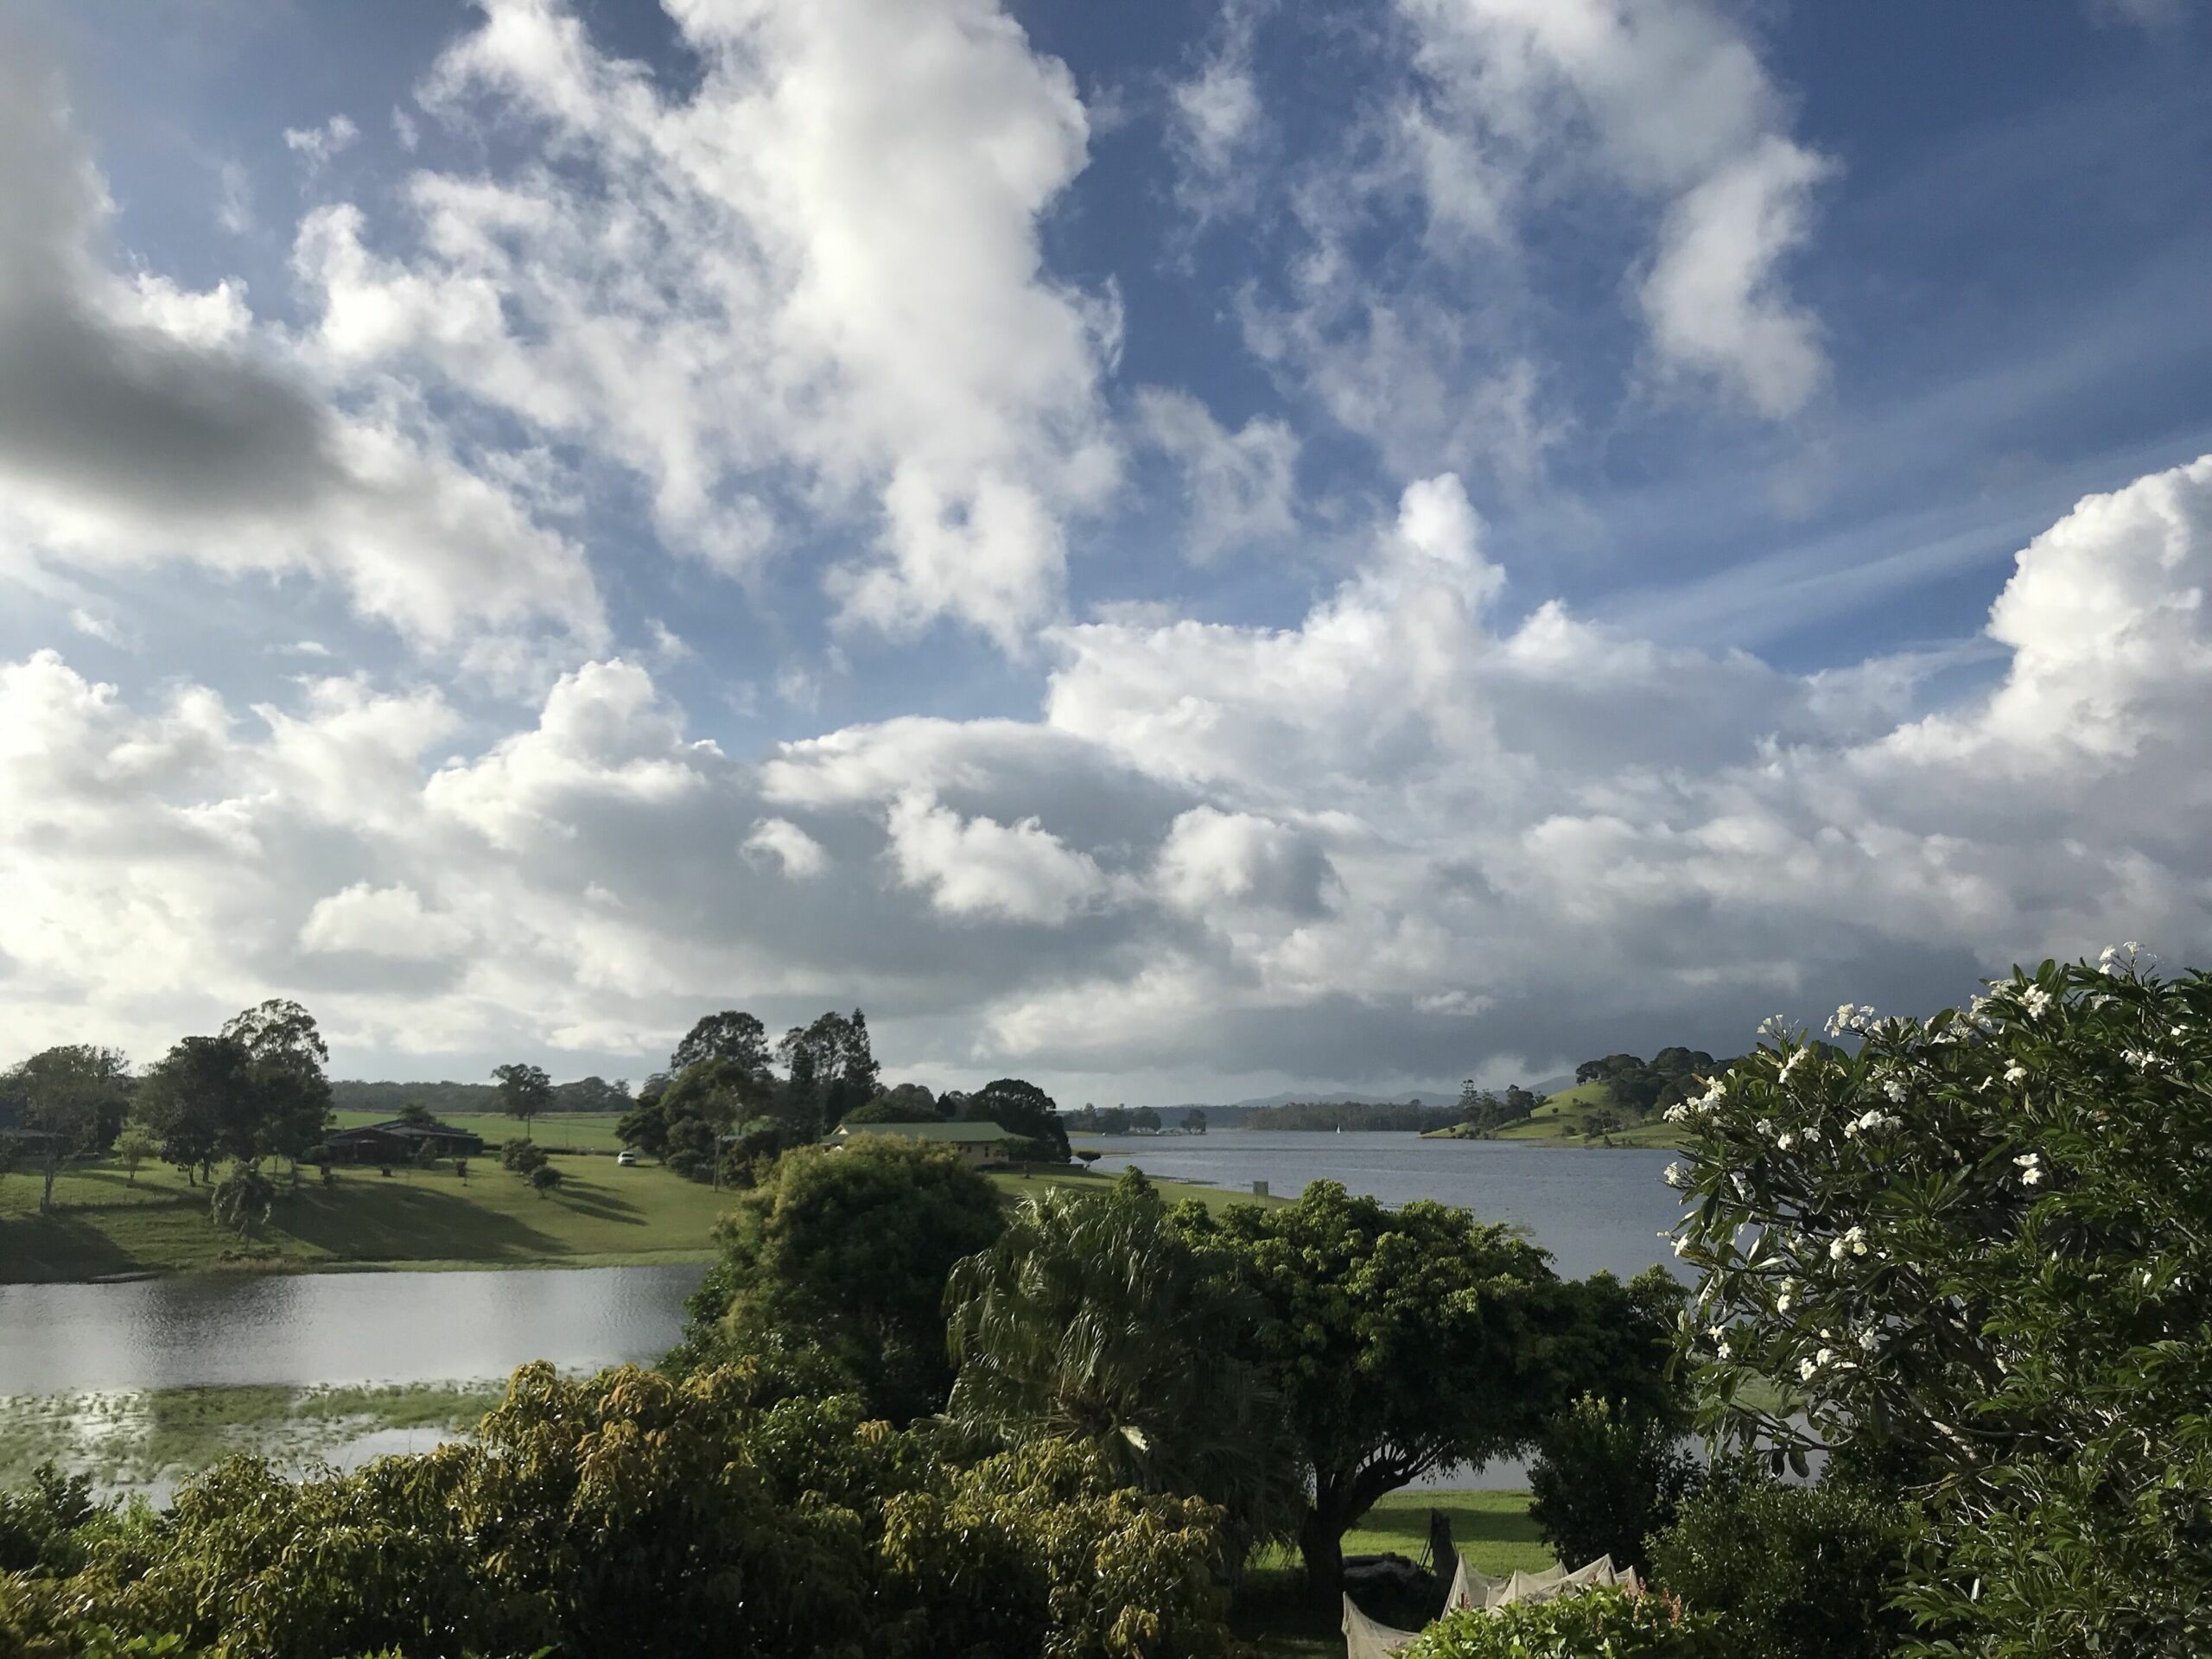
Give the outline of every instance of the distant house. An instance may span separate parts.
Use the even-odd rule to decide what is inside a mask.
[[[964,1163],[972,1167],[1004,1160],[1011,1135],[994,1122],[880,1122],[839,1126],[823,1143],[832,1147],[840,1147],[859,1135],[884,1135],[955,1147]]]
[[[433,1144],[440,1157],[469,1157],[483,1155],[485,1144],[481,1135],[435,1121],[424,1125],[395,1119],[372,1125],[332,1132],[323,1138],[335,1162],[391,1164],[414,1162],[424,1143]]]

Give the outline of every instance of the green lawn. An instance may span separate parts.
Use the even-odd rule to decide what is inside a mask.
[[[1554,1560],[1526,1512],[1530,1496],[1524,1491],[1401,1491],[1382,1499],[1344,1541],[1347,1555],[1395,1553],[1419,1561],[1427,1548],[1429,1511],[1439,1509],[1449,1516],[1455,1547],[1473,1568],[1496,1579],[1517,1569],[1534,1571],[1550,1566]],[[1316,1612],[1303,1601],[1295,1553],[1285,1550],[1257,1561],[1239,1593],[1232,1624],[1262,1659],[1340,1659],[1344,1649],[1337,1611]]]
[[[61,1175],[53,1213],[37,1214],[38,1179],[21,1173],[0,1179],[0,1282],[78,1281],[131,1272],[244,1268],[302,1271],[376,1268],[589,1266],[713,1260],[712,1230],[725,1196],[657,1166],[619,1167],[610,1157],[556,1155],[564,1184],[544,1198],[489,1159],[474,1160],[465,1182],[448,1166],[382,1177],[373,1166],[343,1167],[328,1188],[309,1170],[297,1188],[284,1183],[269,1224],[249,1246],[208,1219],[207,1192],[165,1166],[143,1166],[133,1185],[118,1167],[98,1166]]]
[[[543,1115],[532,1121],[528,1137],[552,1151],[615,1152],[622,1146],[614,1132],[619,1114],[560,1113]],[[496,1149],[505,1139],[524,1137],[524,1127],[518,1121],[499,1113],[459,1113],[444,1116],[440,1121],[483,1136],[488,1148]],[[391,1114],[350,1109],[334,1112],[334,1128],[349,1128],[389,1121]]]
[[[1676,1128],[1658,1118],[1613,1132],[1603,1141],[1592,1141],[1583,1134],[1592,1114],[1612,1109],[1603,1082],[1573,1087],[1548,1096],[1529,1119],[1497,1132],[1497,1140],[1564,1145],[1674,1148],[1684,1144]]]
[[[1117,1176],[1070,1171],[1025,1175],[994,1171],[989,1179],[1011,1198],[1033,1196],[1057,1186],[1087,1192],[1109,1187]],[[1248,1192],[1196,1183],[1179,1182],[1153,1177],[1155,1185],[1167,1203],[1193,1197],[1214,1211],[1240,1202],[1273,1207],[1287,1201],[1279,1197],[1256,1198]]]

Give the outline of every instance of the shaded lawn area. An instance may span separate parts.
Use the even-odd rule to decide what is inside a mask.
[[[1064,1187],[1081,1192],[1109,1189],[1118,1177],[1113,1174],[1094,1174],[1078,1170],[1055,1170],[1025,1176],[1014,1172],[990,1172],[989,1178],[1010,1199],[1038,1195],[1054,1187]],[[1185,1198],[1197,1198],[1210,1210],[1217,1211],[1233,1204],[1250,1204],[1273,1208],[1287,1201],[1280,1197],[1256,1198],[1248,1192],[1197,1183],[1182,1182],[1151,1177],[1164,1199],[1171,1205]]]
[[[208,1217],[208,1194],[168,1166],[142,1166],[134,1185],[119,1169],[100,1166],[65,1173],[57,1183],[54,1212],[37,1214],[38,1182],[21,1174],[0,1179],[0,1282],[79,1281],[127,1272],[243,1268],[313,1271],[367,1266],[583,1266],[714,1259],[712,1230],[727,1196],[656,1166],[620,1168],[607,1157],[556,1157],[563,1185],[545,1197],[489,1160],[474,1160],[465,1182],[448,1166],[381,1176],[373,1166],[345,1167],[329,1187],[309,1170],[296,1187],[282,1177],[272,1217],[249,1243],[214,1226]]]
[[[1429,1512],[1436,1509],[1449,1516],[1455,1547],[1473,1568],[1496,1579],[1516,1570],[1535,1571],[1552,1565],[1553,1558],[1527,1513],[1529,1494],[1524,1490],[1476,1491],[1397,1491],[1382,1499],[1344,1539],[1346,1555],[1396,1553],[1419,1561],[1427,1547]],[[1252,1652],[1267,1659],[1342,1659],[1344,1649],[1337,1611],[1318,1613],[1306,1605],[1295,1551],[1280,1551],[1256,1560],[1237,1597],[1230,1624],[1237,1635],[1253,1643]],[[1364,1608],[1373,1618],[1420,1622],[1396,1609]]]
[[[592,1113],[548,1113],[532,1121],[527,1137],[550,1151],[617,1152],[622,1146],[614,1131],[620,1115]],[[506,1140],[525,1138],[524,1125],[518,1120],[499,1113],[455,1113],[441,1116],[440,1121],[455,1128],[470,1131],[482,1136],[491,1154]],[[388,1121],[396,1114],[359,1109],[343,1109],[334,1112],[334,1128],[341,1129],[358,1128]]]

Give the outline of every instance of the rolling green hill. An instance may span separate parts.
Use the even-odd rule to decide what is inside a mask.
[[[1673,1147],[1682,1144],[1677,1128],[1657,1116],[1636,1122],[1594,1140],[1587,1134],[1592,1116],[1609,1111],[1626,1118],[1612,1103],[1605,1083],[1593,1081],[1551,1094],[1529,1118],[1495,1132],[1491,1139],[1542,1144],[1626,1147]]]

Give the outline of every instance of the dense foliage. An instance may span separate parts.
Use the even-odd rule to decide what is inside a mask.
[[[1264,1376],[1280,1395],[1313,1494],[1298,1534],[1311,1592],[1332,1599],[1340,1577],[1343,1534],[1384,1494],[1443,1467],[1481,1464],[1529,1446],[1548,1418],[1584,1391],[1597,1391],[1639,1408],[1659,1408],[1681,1290],[1656,1269],[1626,1287],[1605,1274],[1579,1285],[1559,1281],[1543,1252],[1505,1226],[1479,1223],[1465,1211],[1423,1200],[1394,1210],[1330,1182],[1314,1182],[1295,1203],[1269,1210],[1244,1205],[1211,1213],[1192,1200],[1176,1207],[1177,1224],[1200,1246],[1219,1253],[1265,1306],[1255,1347]]]
[[[1647,1567],[1646,1541],[1653,1532],[1672,1521],[1681,1503],[1697,1484],[1698,1464],[1681,1449],[1679,1419],[1672,1413],[1630,1412],[1599,1395],[1586,1394],[1545,1424],[1529,1471],[1532,1518],[1559,1560],[1574,1566],[1609,1554],[1618,1567]]]
[[[1722,1651],[1714,1643],[1709,1620],[1662,1596],[1634,1596],[1608,1589],[1585,1592],[1539,1603],[1514,1605],[1491,1612],[1472,1608],[1448,1614],[1428,1627],[1401,1651],[1401,1659],[1717,1659]]]
[[[1848,1482],[1827,1479],[1815,1484],[1784,1484],[1756,1465],[1723,1465],[1702,1491],[1684,1503],[1676,1520],[1650,1540],[1650,1567],[1656,1582],[1693,1607],[1713,1612],[1719,1649],[1726,1659],[1883,1659],[1908,1629],[1904,1616],[1889,1605],[1901,1581],[1911,1535],[1910,1517],[1903,1505]]]
[[[1055,1101],[1037,1085],[1018,1078],[1000,1078],[971,1093],[949,1092],[938,1103],[948,1117],[964,1122],[995,1123],[1019,1140],[1034,1144],[1030,1155],[1046,1161],[1066,1162],[1070,1156],[1068,1135]]]
[[[330,1084],[334,1111],[370,1111],[385,1118],[396,1117],[407,1104],[419,1104],[440,1120],[460,1115],[495,1113],[503,1109],[498,1084],[454,1082],[399,1082],[334,1079]],[[628,1109],[633,1102],[626,1079],[607,1080],[596,1075],[553,1085],[551,1100],[544,1106],[547,1116],[577,1112],[618,1113]]]
[[[1664,1110],[1703,1092],[1713,1078],[1726,1071],[1735,1062],[1715,1058],[1704,1051],[1675,1046],[1662,1049],[1648,1062],[1631,1053],[1616,1053],[1581,1063],[1575,1071],[1576,1084],[1602,1083],[1610,1103],[1631,1118]]]
[[[694,1366],[772,1344],[812,1346],[834,1358],[875,1413],[902,1422],[943,1408],[952,1382],[943,1301],[954,1263],[992,1244],[1006,1224],[997,1190],[949,1148],[865,1135],[840,1148],[798,1147],[779,1159],[760,1186],[739,1194],[719,1229],[722,1255],[696,1294],[679,1364]]]
[[[1138,1177],[1112,1189],[1083,1195],[1056,1189],[1023,1202],[997,1243],[955,1267],[947,1299],[952,1351],[961,1365],[949,1405],[952,1418],[1007,1446],[1062,1439],[1090,1447],[1117,1480],[1142,1490],[1194,1495],[1224,1507],[1235,1555],[1261,1538],[1287,1535],[1302,1505],[1297,1451],[1286,1434],[1281,1401],[1249,1357],[1262,1307],[1212,1254],[1192,1246],[1171,1224],[1159,1197]]]
[[[1929,1545],[1904,1597],[1941,1650],[2012,1655],[2200,1654],[2212,1648],[2212,981],[2196,974],[2170,982],[2137,970],[2132,953],[2109,952],[2101,968],[2050,963],[1997,984],[1971,1007],[1918,1022],[1842,1008],[1832,1027],[1860,1041],[1854,1056],[1778,1033],[1723,1081],[1675,1110],[1694,1140],[1679,1179],[1693,1205],[1679,1249],[1706,1274],[1694,1325],[1707,1421],[1724,1436],[1787,1447],[1821,1440],[1891,1470],[1925,1499]],[[1782,1399],[1750,1387],[1756,1377],[1782,1381]]]
[[[1081,1448],[1050,1443],[962,1465],[940,1457],[930,1429],[901,1433],[866,1417],[850,1396],[810,1397],[813,1382],[750,1361],[677,1382],[630,1368],[575,1383],[540,1364],[519,1370],[476,1442],[374,1463],[356,1475],[289,1482],[257,1459],[237,1458],[181,1491],[172,1513],[105,1540],[41,1575],[0,1578],[0,1643],[36,1655],[85,1655],[92,1629],[179,1632],[194,1647],[273,1659],[322,1659],[380,1649],[404,1656],[528,1653],[900,1659],[1001,1653],[1092,1659],[1215,1656],[1224,1647],[1211,1512],[1201,1504],[1116,1489]]]

